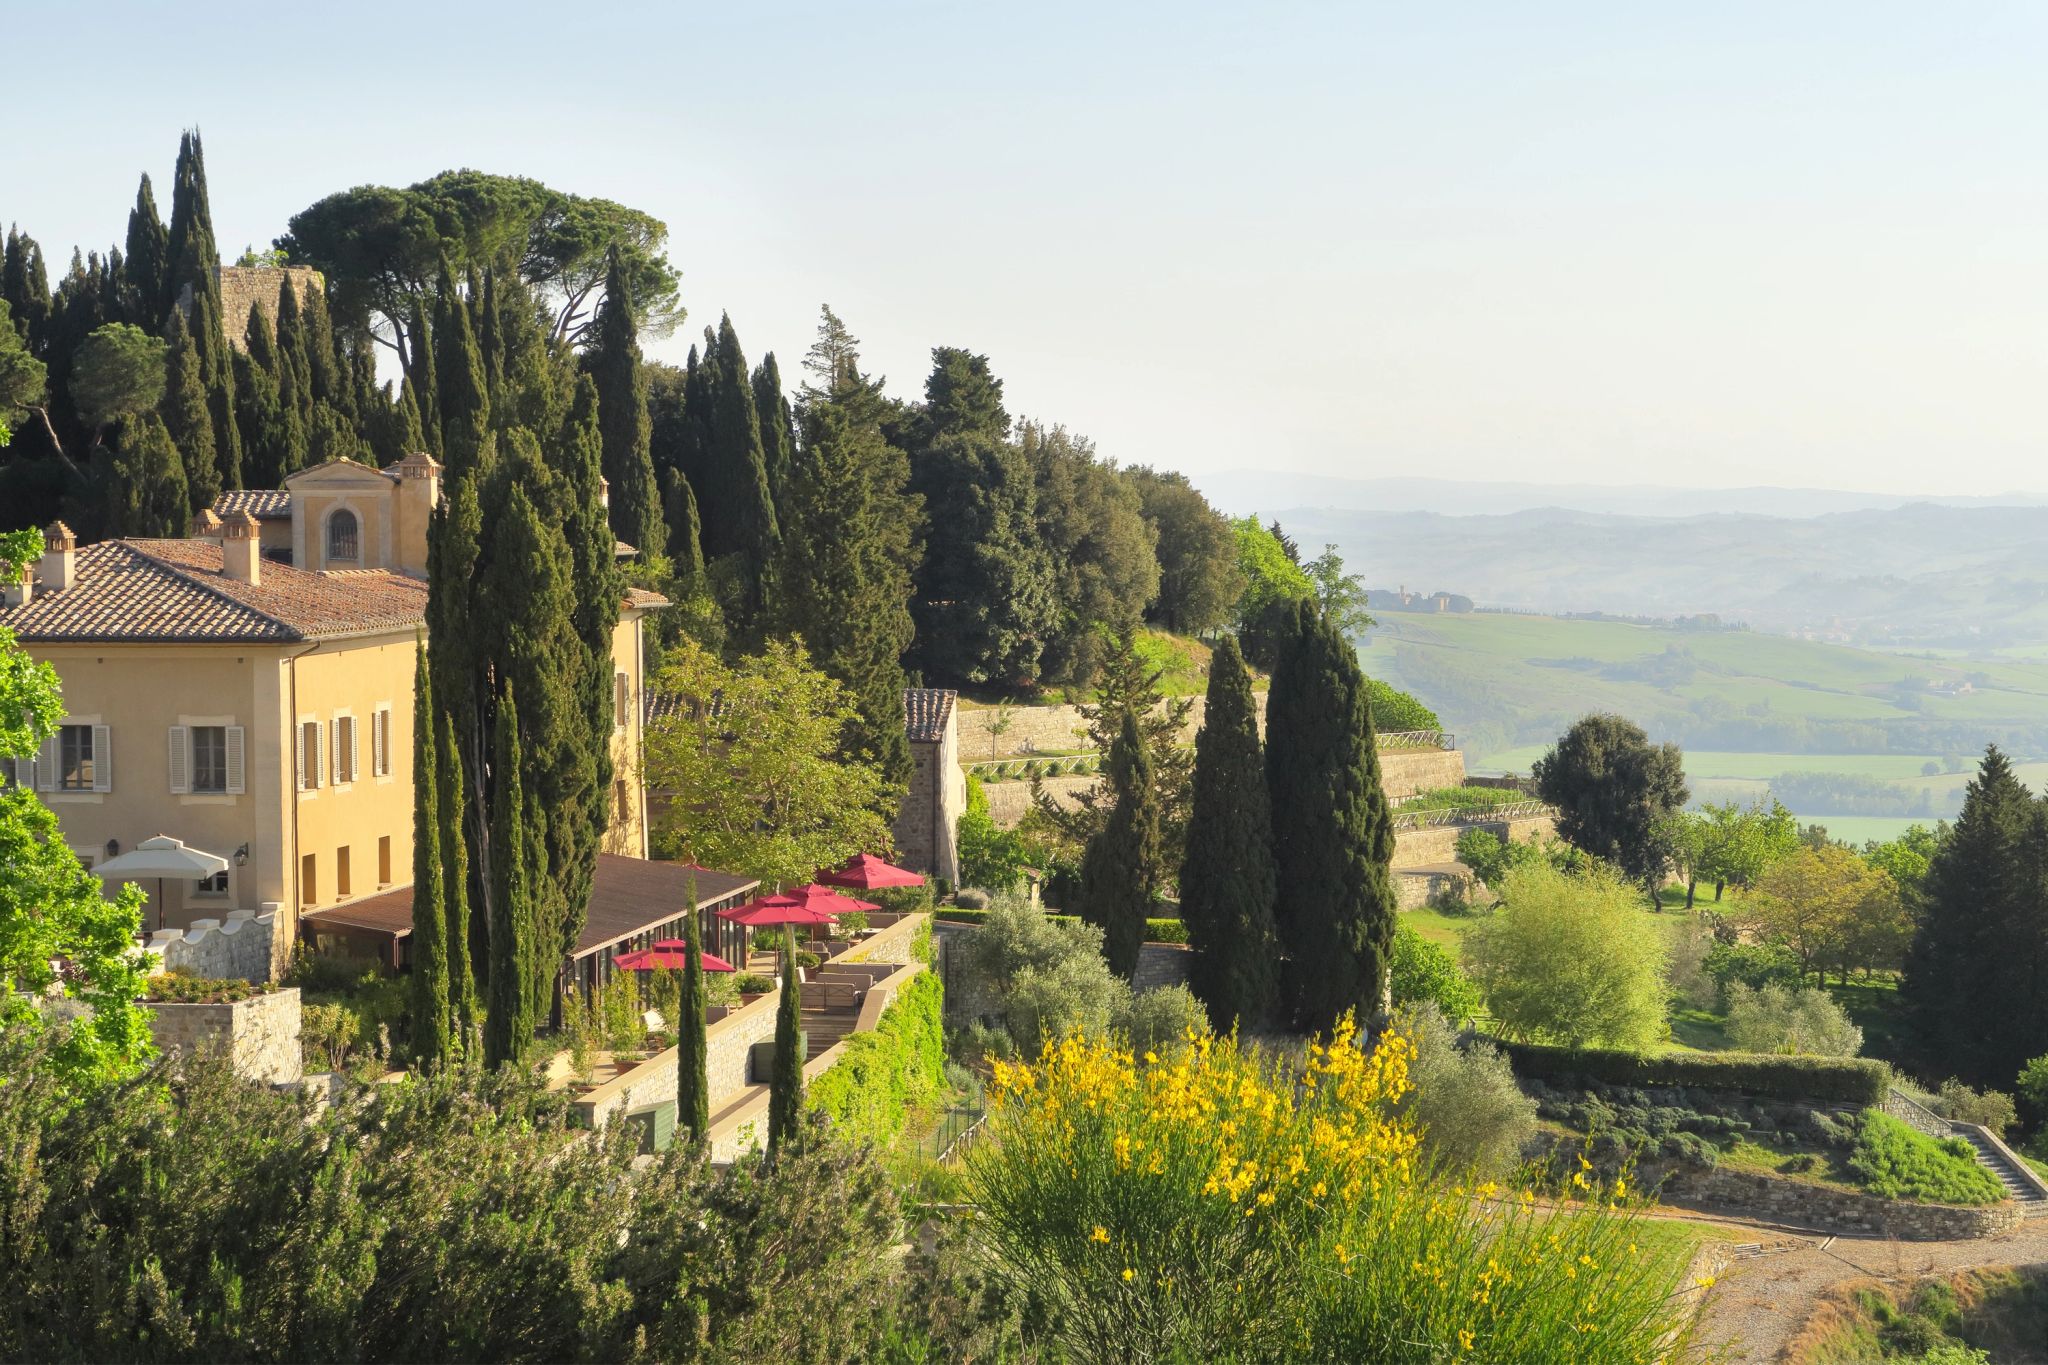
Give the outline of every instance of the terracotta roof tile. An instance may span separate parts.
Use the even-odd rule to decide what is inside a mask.
[[[224,520],[233,513],[246,511],[259,520],[289,520],[291,515],[291,496],[287,490],[227,490],[218,495],[210,506],[213,512]]]
[[[0,620],[25,642],[98,641],[286,642],[418,627],[424,624],[427,584],[405,575],[376,571],[321,575],[264,560],[260,583],[246,583],[221,575],[221,546],[209,540],[135,540],[104,541],[77,550],[74,587],[63,591],[38,590],[26,606],[0,610]]]
[[[942,742],[957,697],[957,692],[948,689],[912,688],[905,691],[906,726],[908,738],[913,742]]]

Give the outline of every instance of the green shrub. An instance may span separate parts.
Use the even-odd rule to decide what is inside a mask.
[[[352,1011],[339,1004],[316,1003],[303,1006],[301,1017],[301,1038],[306,1064],[321,1069],[338,1071],[345,1065],[360,1032],[358,1018]]]
[[[771,977],[751,972],[738,973],[735,985],[736,991],[741,994],[753,994],[770,992],[776,988],[776,983]]]
[[[1434,1004],[1444,1018],[1459,1026],[1477,1014],[1481,1003],[1479,991],[1462,973],[1450,953],[1404,924],[1396,929],[1390,972],[1392,998],[1396,1005]]]
[[[264,988],[240,978],[217,979],[201,977],[176,969],[148,976],[146,1000],[163,1003],[219,1004],[245,1000],[265,992]]]
[[[1148,1051],[1162,1052],[1184,1044],[1190,1034],[1205,1036],[1211,1032],[1206,1010],[1184,984],[1133,993],[1115,1021],[1114,1030],[1128,1041],[1133,1052],[1141,1056]]]
[[[1500,1045],[1519,1077],[1556,1082],[1583,1080],[1635,1087],[1686,1086],[1821,1103],[1882,1104],[1889,1087],[1889,1073],[1882,1063],[1866,1059],[1847,1059],[1736,1053],[1642,1053],[1603,1049],[1577,1049],[1504,1041]]]
[[[807,970],[813,970],[819,967],[820,959],[817,954],[806,950],[798,950],[795,959],[798,967]]]
[[[1185,944],[1189,941],[1184,921],[1178,918],[1153,917],[1146,920],[1145,940],[1149,942],[1172,944]]]
[[[989,815],[987,800],[981,785],[970,773],[967,780],[967,807],[956,823],[956,839],[962,884],[992,891],[1009,890],[1020,882],[1029,857],[1025,841],[1016,831],[999,829]]]
[[[1838,1057],[1857,1056],[1864,1040],[1862,1030],[1850,1022],[1844,1009],[1824,990],[1808,987],[1791,988],[1775,984],[1756,989],[1736,981],[1728,987],[1727,1035],[1743,1051]]]
[[[1368,678],[1366,684],[1369,705],[1375,732],[1442,730],[1442,724],[1436,713],[1411,694],[1396,689],[1378,678]]]
[[[1518,1089],[1509,1064],[1494,1047],[1481,1040],[1462,1050],[1455,1043],[1455,1028],[1433,1001],[1423,1000],[1400,1013],[1397,1025],[1416,1047],[1409,1066],[1410,1091],[1401,1100],[1398,1111],[1411,1120],[1422,1137],[1425,1150],[1461,1175],[1504,1176],[1517,1168],[1524,1145],[1536,1132],[1537,1102]]]
[[[841,1058],[808,1085],[808,1103],[832,1117],[843,1134],[886,1148],[900,1134],[911,1111],[934,1103],[944,1084],[945,1049],[942,1022],[943,987],[936,973],[924,972],[912,978],[883,1012],[874,1030],[849,1034]]]
[[[1702,970],[1718,984],[1725,1002],[1730,991],[1737,983],[1758,990],[1772,985],[1795,987],[1803,983],[1804,974],[1797,956],[1783,944],[1717,944],[1706,954]]]
[[[2016,1084],[2016,1090],[2020,1099],[2028,1106],[2032,1120],[2037,1123],[2048,1122],[2048,1054],[2028,1061],[2019,1074]]]
[[[867,930],[871,926],[866,912],[855,910],[838,913],[838,929],[847,935],[856,935]]]
[[[2012,1096],[1994,1089],[1975,1090],[1956,1078],[1949,1078],[1940,1088],[1934,1108],[1940,1115],[1955,1121],[1982,1126],[2002,1137],[2017,1120],[2016,1107]]]
[[[1861,1116],[1856,1144],[1846,1162],[1867,1190],[1884,1198],[1961,1205],[1983,1205],[2001,1201],[2006,1193],[2000,1182],[1974,1159],[1971,1145],[1959,1138],[1933,1139],[1875,1108]]]
[[[1510,870],[1497,888],[1505,903],[1467,932],[1463,945],[1464,963],[1505,1031],[1521,1037],[1577,1046],[1645,1047],[1663,1040],[1667,1024],[1668,1000],[1663,975],[1665,952],[1663,936],[1649,931],[1642,918],[1642,889],[1599,867],[1574,876],[1541,863]]]
[[[950,923],[977,925],[987,922],[990,914],[989,909],[951,905],[937,908],[935,915],[937,919]],[[1083,922],[1078,915],[1047,912],[1044,917],[1049,922],[1067,925],[1077,925]]]
[[[856,893],[858,898],[877,903],[883,910],[895,913],[925,912],[934,909],[934,890],[929,880],[925,884],[909,887],[880,888]]]

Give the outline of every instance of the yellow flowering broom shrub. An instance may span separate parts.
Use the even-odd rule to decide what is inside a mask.
[[[1414,1133],[1392,1110],[1408,1086],[1409,1042],[1393,1033],[1367,1051],[1348,1017],[1325,1045],[1311,1044],[1300,1076],[1282,1075],[1233,1039],[1196,1038],[1166,1058],[1078,1036],[1047,1046],[1035,1063],[997,1063],[987,1137],[966,1158],[975,1237],[1004,1272],[1043,1303],[1062,1344],[1082,1359],[1608,1362],[1686,1359],[1679,1267],[1637,1248],[1625,1189],[1602,1188],[1581,1173],[1574,1199],[1561,1208],[1487,1185],[1468,1187],[1421,1162]]]

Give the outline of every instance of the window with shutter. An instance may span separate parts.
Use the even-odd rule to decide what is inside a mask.
[[[620,730],[627,728],[629,721],[630,692],[628,674],[619,670],[615,675],[614,704],[614,727]]]
[[[379,709],[372,712],[372,776],[379,777],[388,776],[387,749],[387,732],[388,710]]]
[[[223,794],[227,791],[226,726],[194,726],[190,728],[191,746],[190,789],[196,793]]]
[[[58,746],[57,788],[66,791],[95,791],[95,727],[88,725],[68,724],[60,726],[57,736]]]
[[[169,728],[167,753],[170,791],[174,794],[190,793],[190,743],[188,726],[174,726]]]
[[[106,725],[94,725],[92,739],[95,758],[93,781],[93,790],[97,792],[110,792],[112,784],[111,728]]]
[[[36,756],[34,766],[34,785],[38,791],[49,792],[57,789],[59,766],[59,742],[57,736],[53,735],[43,742]]]
[[[245,729],[240,726],[225,727],[226,749],[227,793],[233,795],[243,794],[245,790]]]

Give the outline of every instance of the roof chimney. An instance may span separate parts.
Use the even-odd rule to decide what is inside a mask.
[[[61,521],[56,521],[44,531],[44,551],[39,568],[39,576],[46,589],[52,591],[65,591],[74,586],[76,541],[73,532]]]
[[[234,512],[223,521],[222,540],[222,571],[225,577],[253,584],[261,582],[259,525],[247,510]]]
[[[222,537],[223,521],[210,507],[202,509],[191,518],[188,529],[188,538],[218,540]]]

